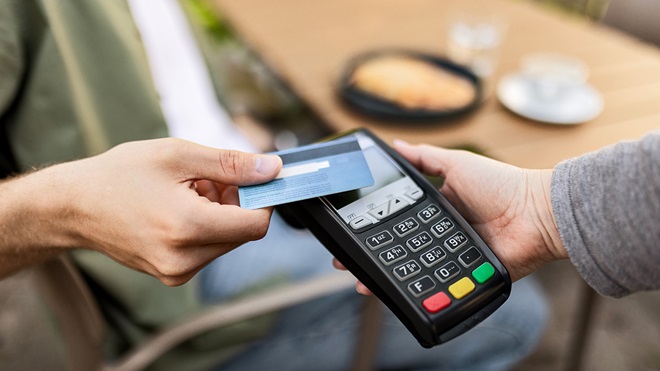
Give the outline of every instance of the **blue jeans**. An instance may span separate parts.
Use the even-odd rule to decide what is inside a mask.
[[[408,331],[392,313],[386,308],[376,362],[377,369],[420,370],[506,370],[531,352],[542,334],[548,315],[546,302],[533,280],[525,279],[514,284],[511,295],[507,302],[490,317],[472,330],[445,344],[429,349],[422,348]],[[261,370],[303,371],[312,370],[347,370],[353,359],[360,326],[360,313],[362,309],[362,297],[352,289],[283,310],[270,334],[218,369],[242,371]],[[268,234],[264,239],[245,245],[217,260],[201,272],[203,298],[208,301],[221,300],[270,277],[287,277],[296,280],[332,271],[331,256],[308,232],[291,229],[275,214]]]

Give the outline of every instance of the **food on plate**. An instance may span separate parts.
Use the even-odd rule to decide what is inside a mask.
[[[387,55],[373,58],[365,61],[356,67],[351,76],[351,81],[358,89],[407,109],[414,110],[419,109],[426,110],[443,111],[461,108],[469,104],[475,99],[476,89],[470,81],[458,75],[429,62],[404,55]]]

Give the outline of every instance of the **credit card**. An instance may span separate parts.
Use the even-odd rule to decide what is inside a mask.
[[[239,194],[240,206],[247,209],[255,209],[343,192],[373,185],[374,179],[357,139],[353,137],[349,137],[321,143],[303,146],[273,153],[280,156],[283,162],[283,167],[276,179],[264,184],[239,187]]]

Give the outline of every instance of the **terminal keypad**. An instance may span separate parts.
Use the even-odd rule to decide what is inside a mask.
[[[460,226],[434,202],[426,201],[407,217],[395,224],[390,224],[385,228],[372,228],[364,241],[382,266],[407,288],[407,292],[414,298],[421,301],[420,305],[429,313],[436,313],[450,306],[453,301],[462,300],[467,297],[480,285],[491,279],[496,273],[489,261],[480,251]]]

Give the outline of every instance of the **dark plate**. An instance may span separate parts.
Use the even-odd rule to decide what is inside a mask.
[[[480,105],[482,98],[482,89],[480,79],[466,68],[441,57],[408,50],[380,50],[362,54],[354,58],[347,64],[340,77],[339,94],[347,105],[357,112],[373,117],[389,121],[402,121],[426,123],[445,121],[468,113],[474,110]],[[351,81],[351,77],[356,67],[368,60],[390,54],[404,55],[426,61],[444,70],[451,72],[473,84],[475,89],[475,97],[473,101],[462,107],[449,110],[408,109],[357,88]]]

